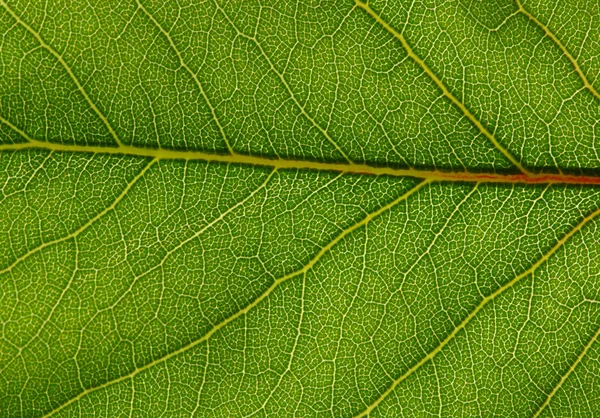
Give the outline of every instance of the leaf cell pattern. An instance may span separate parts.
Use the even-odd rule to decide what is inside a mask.
[[[0,416],[532,416],[594,416],[600,414],[600,143],[600,7],[596,1],[475,1],[469,0],[371,1],[108,0],[95,4],[85,1],[0,1]]]

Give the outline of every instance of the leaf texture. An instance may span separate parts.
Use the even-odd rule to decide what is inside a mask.
[[[384,1],[263,1],[219,0],[56,2],[0,1],[0,416],[333,416],[338,417],[387,416],[595,416],[600,414],[600,79],[600,5],[595,1],[488,1],[456,0]]]

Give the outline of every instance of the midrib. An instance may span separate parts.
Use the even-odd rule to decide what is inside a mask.
[[[401,177],[411,177],[434,181],[529,184],[563,184],[600,185],[600,176],[586,175],[524,173],[516,174],[508,174],[488,172],[446,171],[406,168],[380,167],[365,164],[334,162],[326,162],[292,159],[273,159],[265,157],[248,155],[236,153],[230,154],[217,154],[208,152],[192,150],[176,150],[160,148],[147,148],[125,145],[114,147],[60,144],[29,139],[29,142],[0,145],[0,151],[16,151],[38,149],[59,152],[71,152],[146,157],[155,158],[161,160],[193,160],[211,162],[228,163],[284,169],[300,169],[320,171],[331,171],[351,174],[374,175],[383,175]]]

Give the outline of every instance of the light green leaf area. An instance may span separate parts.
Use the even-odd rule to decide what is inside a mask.
[[[0,0],[0,417],[239,416],[591,417],[600,415],[600,5],[595,1],[373,0],[369,1],[131,0],[76,1]]]

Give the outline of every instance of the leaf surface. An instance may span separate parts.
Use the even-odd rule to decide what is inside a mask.
[[[593,416],[600,413],[600,130],[600,7],[594,1],[368,1],[150,1],[0,1],[0,416]]]

